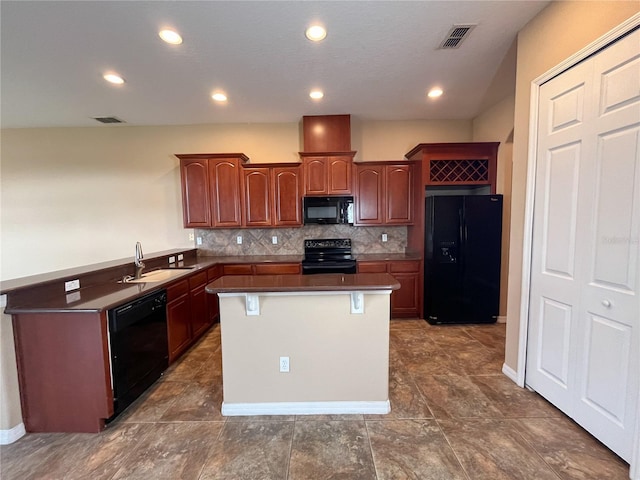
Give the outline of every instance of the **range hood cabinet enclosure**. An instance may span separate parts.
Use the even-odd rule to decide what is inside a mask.
[[[347,152],[351,151],[351,134],[350,115],[346,114],[344,115],[335,115],[303,116],[302,124],[303,128],[303,153]]]

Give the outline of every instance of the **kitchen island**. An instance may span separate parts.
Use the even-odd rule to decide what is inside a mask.
[[[390,274],[267,275],[259,276],[239,275],[222,277],[207,285],[206,292],[219,295],[223,372],[223,415],[352,414],[384,414],[390,411],[388,389],[390,294],[401,286]]]

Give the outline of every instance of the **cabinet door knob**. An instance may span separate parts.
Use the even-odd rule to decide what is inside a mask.
[[[612,304],[611,303],[610,301],[605,299],[606,300],[602,300],[602,302],[601,302],[604,307],[609,308],[610,308]]]

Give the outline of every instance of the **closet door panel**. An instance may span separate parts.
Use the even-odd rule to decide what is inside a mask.
[[[581,338],[580,353],[576,367],[577,388],[574,419],[624,459],[630,462],[638,405],[640,350],[640,293],[639,289],[640,213],[640,50],[640,32],[636,31],[593,58],[594,74],[593,118],[589,122],[590,134],[594,139],[593,155],[587,157],[581,171],[582,186],[581,207],[586,211],[578,235],[586,241],[585,253],[580,257],[584,267],[579,313]]]

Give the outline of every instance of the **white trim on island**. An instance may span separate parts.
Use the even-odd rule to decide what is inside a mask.
[[[389,399],[385,401],[336,401],[314,402],[278,402],[256,403],[231,403],[223,402],[221,411],[223,416],[243,416],[266,415],[309,415],[332,414],[387,414],[391,411]]]
[[[392,290],[388,290],[342,291],[313,291],[281,292],[253,292],[249,293],[241,292],[236,292],[218,293],[217,295],[221,297],[245,297],[245,311],[247,316],[260,316],[260,302],[259,297],[276,296],[308,296],[337,295],[341,294],[350,295],[350,309],[351,314],[364,314],[364,294],[376,294],[391,295]]]

